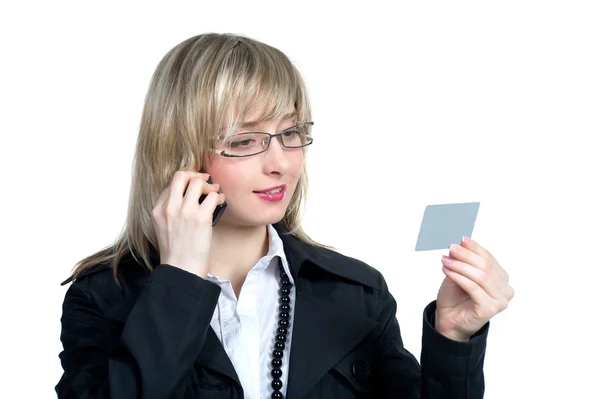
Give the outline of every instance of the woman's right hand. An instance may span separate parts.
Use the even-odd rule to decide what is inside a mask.
[[[208,184],[209,174],[179,170],[174,175],[169,185],[161,194],[152,211],[153,221],[158,240],[161,264],[168,264],[205,278],[207,271],[212,235],[212,215],[217,205],[225,202],[225,195],[218,193],[219,184]],[[205,200],[199,205],[199,199],[202,194],[207,194]]]

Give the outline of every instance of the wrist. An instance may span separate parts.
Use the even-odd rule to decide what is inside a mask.
[[[185,260],[170,258],[160,262],[178,268],[202,278],[206,278],[207,271],[206,267],[203,263]]]
[[[450,330],[442,330],[435,328],[438,333],[451,340],[459,342],[468,342],[468,341],[470,337],[458,332]]]
[[[447,338],[454,341],[461,342],[468,342],[470,336],[460,332],[455,329],[444,326],[440,323],[437,310],[436,310],[434,318],[434,327],[437,332]]]

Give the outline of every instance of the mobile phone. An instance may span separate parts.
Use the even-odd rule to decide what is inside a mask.
[[[226,208],[228,203],[224,202],[222,204],[218,204],[213,213],[212,222],[212,226],[214,226],[222,215]],[[199,203],[202,203],[207,196],[207,194],[202,194],[200,198],[199,199]],[[209,178],[206,183],[212,184],[212,181],[210,177]],[[199,173],[204,173],[201,169]]]

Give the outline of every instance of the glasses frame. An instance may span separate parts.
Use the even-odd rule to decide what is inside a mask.
[[[282,147],[287,148],[302,148],[308,146],[313,143],[313,137],[308,135],[309,143],[299,146],[288,146],[283,143],[282,135],[288,131],[301,126],[308,125],[313,126],[315,122],[307,122],[305,123],[297,124],[278,133],[274,134],[263,132],[246,132],[238,133],[235,135],[254,134],[261,134],[269,137],[267,144],[265,149],[259,152],[247,155],[235,155],[226,153],[224,150],[213,149],[216,153],[222,156],[227,157],[236,158],[247,157],[257,155],[267,151],[269,148],[273,137],[277,138]]]

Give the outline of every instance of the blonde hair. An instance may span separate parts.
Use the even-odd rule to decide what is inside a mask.
[[[113,245],[83,259],[75,265],[72,277],[76,278],[83,271],[99,264],[112,263],[115,281],[119,284],[117,274],[119,261],[129,254],[138,262],[152,271],[151,251],[158,253],[158,244],[152,220],[152,210],[160,194],[169,183],[176,171],[183,168],[197,171],[205,162],[217,134],[233,134],[248,115],[258,115],[260,121],[276,119],[285,114],[290,105],[294,105],[300,121],[311,121],[311,112],[306,87],[299,72],[284,53],[268,45],[241,35],[209,33],[191,37],[171,49],[160,61],[152,77],[145,100],[133,164],[132,182],[125,227]],[[304,209],[307,192],[307,172],[305,163],[297,185],[281,223],[295,236],[307,244],[329,248],[312,240],[301,227],[301,213]]]

